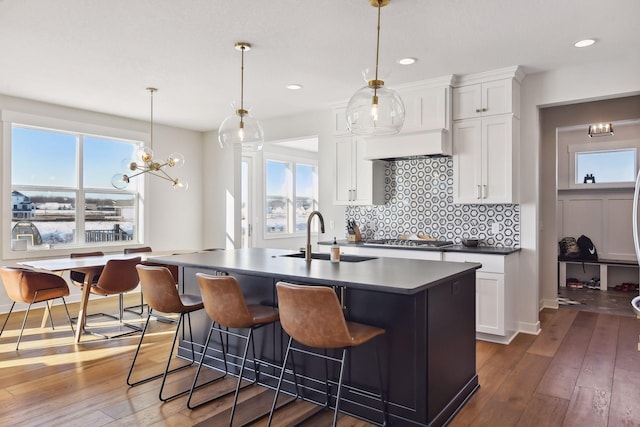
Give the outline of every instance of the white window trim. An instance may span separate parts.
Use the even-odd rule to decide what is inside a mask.
[[[65,256],[81,248],[92,248],[88,245],[76,246],[66,246],[59,249],[55,248],[41,251],[12,251],[10,233],[12,212],[10,203],[12,190],[11,171],[11,154],[12,128],[13,124],[87,135],[108,138],[139,141],[146,145],[150,139],[149,133],[129,129],[117,128],[90,123],[79,122],[63,119],[7,110],[0,110],[0,118],[2,122],[2,138],[1,143],[2,163],[2,200],[0,204],[2,220],[2,258],[8,260],[30,259],[35,258]],[[109,246],[109,251],[118,252],[129,246],[137,246],[146,241],[145,225],[148,221],[144,200],[144,190],[146,177],[141,177],[139,192],[141,196],[139,199],[138,230],[139,241],[133,241],[127,244]],[[84,189],[90,193],[93,189]]]
[[[260,205],[261,209],[262,239],[267,240],[285,239],[295,237],[300,237],[305,235],[307,231],[295,231],[295,212],[293,208],[289,214],[289,221],[294,223],[288,225],[293,228],[291,232],[275,234],[271,235],[266,232],[264,217],[266,210],[266,198],[267,194],[266,185],[266,165],[267,161],[275,161],[284,162],[295,165],[295,164],[312,165],[318,172],[318,164],[317,153],[302,151],[304,150],[295,150],[295,155],[290,154],[293,149],[287,148],[272,147],[263,151],[262,162],[262,195]],[[318,195],[319,191],[319,183],[316,183],[316,192],[315,196],[317,204],[319,205]],[[294,191],[293,196],[295,200],[295,170],[292,176]],[[317,235],[316,231],[311,234]]]

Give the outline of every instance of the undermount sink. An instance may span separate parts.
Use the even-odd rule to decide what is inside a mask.
[[[359,262],[377,259],[376,257],[361,256],[353,255],[340,255],[340,262]],[[326,253],[312,253],[311,256],[312,259],[325,260],[330,260],[330,254]],[[305,254],[306,253],[302,252],[292,254],[282,255],[280,256],[284,257],[301,258],[305,258]]]

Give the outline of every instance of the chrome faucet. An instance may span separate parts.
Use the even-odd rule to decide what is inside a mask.
[[[317,215],[320,222],[321,232],[323,233],[325,232],[324,221],[322,214],[318,211],[313,211],[309,216],[307,222],[307,241],[306,246],[305,259],[307,262],[311,261],[311,251],[310,232],[312,219],[314,215]]]

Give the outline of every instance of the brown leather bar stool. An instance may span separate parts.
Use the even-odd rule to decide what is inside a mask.
[[[64,297],[69,295],[69,288],[65,280],[60,276],[54,274],[39,272],[21,268],[0,267],[0,275],[6,291],[9,297],[13,302],[0,332],[0,337],[5,328],[16,302],[23,303],[27,303],[28,305],[22,324],[16,346],[16,350],[18,350],[31,306],[35,303],[49,301],[61,297],[71,326],[72,334],[74,334],[72,322]],[[52,316],[48,303],[47,308],[52,329],[54,329]]]
[[[254,330],[275,322],[279,319],[277,308],[261,305],[247,304],[244,296],[236,279],[231,276],[214,276],[201,273],[196,274],[203,299],[205,310],[212,320],[212,322],[194,380],[187,404],[190,410],[198,407],[230,393],[223,394],[196,405],[191,405],[191,399],[195,388],[199,388],[196,384],[210,341],[213,332],[217,331],[228,336],[233,336],[245,340],[245,344],[233,402],[230,416],[229,425],[232,425],[236,406],[244,371],[249,347],[253,342],[253,334]],[[252,347],[255,375],[255,379],[250,385],[258,381],[260,362],[256,359],[255,346]],[[225,374],[213,380],[214,381],[223,378],[228,373],[224,345],[222,349],[225,366]],[[246,335],[230,331],[229,328],[247,331]]]
[[[309,286],[278,282],[276,286],[281,324],[286,333],[290,336],[268,422],[269,427],[271,425],[287,362],[290,354],[294,351],[340,363],[340,369],[333,422],[334,427],[337,422],[346,356],[349,349],[363,344],[385,333],[384,329],[364,324],[346,321],[343,314],[341,305],[333,289],[325,286]],[[308,351],[292,345],[294,341],[308,347],[323,349],[342,349],[342,355],[340,359],[323,354]],[[387,412],[384,398],[378,350],[376,345],[376,363],[378,367],[380,394],[379,394],[383,418],[382,425],[387,425]],[[327,377],[327,396],[326,407],[330,406],[330,390]],[[299,397],[295,369],[292,370],[296,391],[296,397]]]
[[[140,297],[140,305],[127,306],[122,309],[125,311],[130,312],[142,316],[144,312],[145,305],[142,291]],[[152,248],[148,246],[132,248],[125,248],[123,252],[125,254],[141,253],[145,253],[152,252]]]
[[[134,386],[145,383],[163,377],[159,393],[159,400],[166,401],[183,395],[190,392],[190,388],[167,397],[162,396],[167,376],[169,374],[188,367],[195,363],[195,352],[193,343],[190,313],[204,308],[201,295],[179,295],[172,275],[167,267],[155,266],[136,265],[143,293],[149,306],[148,314],[127,378],[127,385]],[[175,332],[164,372],[133,382],[131,378],[142,343],[154,310],[166,314],[179,314]],[[191,362],[170,370],[172,359],[177,338],[186,314],[191,345]]]

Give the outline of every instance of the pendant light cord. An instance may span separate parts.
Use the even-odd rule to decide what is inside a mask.
[[[376,82],[378,79],[378,71],[379,51],[380,37],[381,5],[381,0],[378,0],[377,4],[378,4],[377,8],[378,10],[377,31],[376,57],[375,78]]]
[[[242,112],[240,116],[241,118],[241,123],[243,120],[244,110],[243,101],[243,97],[244,89],[243,90],[244,83],[244,58],[245,46],[242,46],[241,49],[241,100],[240,109]]]
[[[150,145],[152,149],[153,147],[153,127],[154,109],[153,111],[154,104],[153,100],[154,92],[157,90],[153,88],[147,88],[150,92]]]

